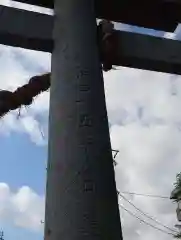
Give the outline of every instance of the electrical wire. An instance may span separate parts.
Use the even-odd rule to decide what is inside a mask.
[[[136,218],[141,222],[159,231],[169,235],[175,236],[173,233],[169,232],[168,232],[153,225],[149,223],[137,216],[127,209],[121,205],[118,206],[120,207],[128,213],[135,218]]]
[[[126,198],[121,194],[119,192],[119,196],[121,197],[127,202],[131,205],[138,211],[149,219],[155,222],[159,225],[173,232],[178,233],[177,231],[163,224],[154,217],[150,215],[148,215],[148,214],[144,212],[133,204],[133,203]]]
[[[156,198],[169,199],[170,201],[170,197],[158,195],[146,194],[131,192],[125,191],[121,191],[121,193],[125,194],[136,195],[146,197]]]

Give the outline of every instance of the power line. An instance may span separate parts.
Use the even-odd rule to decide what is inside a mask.
[[[131,192],[127,191],[123,191],[120,193],[127,194],[135,195],[139,196],[148,197],[154,198],[169,199],[170,201],[170,197],[166,196],[157,195],[151,194],[146,194]],[[113,150],[111,151],[116,153],[113,155],[113,160],[115,161],[116,158],[118,153],[119,153],[119,150],[115,150],[111,149]],[[117,166],[117,161],[116,164]]]
[[[158,195],[146,194],[131,192],[125,191],[121,191],[121,193],[125,194],[136,195],[146,197],[156,198],[169,199],[170,201],[170,197]]]
[[[120,193],[135,195],[146,197],[157,198],[165,199],[169,199],[170,201],[170,197],[166,196],[157,195],[151,194],[146,194],[131,192],[127,191],[123,191]],[[115,160],[117,156],[117,155],[119,152],[119,150],[113,150],[112,148],[112,152],[116,152],[115,153],[113,156],[114,161]]]
[[[137,210],[145,216],[151,220],[155,222],[161,226],[169,230],[178,234],[179,233],[175,230],[163,224],[153,217],[147,214],[137,207],[131,202],[127,199],[118,191],[117,192],[119,196],[120,196],[131,205]],[[119,206],[131,215],[147,225],[157,230],[167,234],[170,235],[174,236],[174,234],[163,230],[151,224],[140,218],[127,209],[120,205]],[[128,194],[141,196],[146,197],[158,198],[165,199],[169,199],[170,201],[170,198],[166,196],[157,195],[149,194],[136,193],[134,192],[122,191],[123,194]],[[113,158],[115,159],[117,155],[117,153]]]
[[[131,205],[138,211],[145,216],[151,220],[155,222],[161,226],[176,233],[179,233],[177,231],[163,224],[155,218],[152,216],[151,216],[144,212],[133,204],[133,203],[126,198],[122,195],[119,193],[120,198],[121,197]]]
[[[155,226],[149,223],[137,216],[127,209],[121,205],[119,205],[120,207],[128,213],[135,218],[136,218],[141,222],[159,231],[167,234],[170,235],[174,236],[174,234],[166,231]]]

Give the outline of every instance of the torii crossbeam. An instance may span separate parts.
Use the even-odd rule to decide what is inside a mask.
[[[119,31],[117,31],[118,43],[117,55],[112,63],[118,66],[123,66],[170,73],[181,74],[181,57],[180,53],[181,45],[181,41],[175,41],[158,37],[149,36],[141,34]],[[54,17],[52,16],[35,12],[3,6],[0,7],[2,13],[0,16],[0,20],[3,24],[0,25],[0,44],[10,45],[12,46],[47,52],[52,52],[53,48],[53,27]],[[10,21],[9,19],[14,19]]]
[[[119,0],[95,0],[95,13],[97,18],[111,20],[111,21],[120,22],[128,24],[135,25],[142,27],[151,28],[155,29],[169,32],[173,32],[178,24],[181,20],[181,1],[179,0]],[[53,8],[53,0],[19,0],[19,2],[40,6],[48,8]]]

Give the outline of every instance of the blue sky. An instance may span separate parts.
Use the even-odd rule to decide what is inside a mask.
[[[38,147],[28,138],[30,137],[23,133],[22,134],[12,133],[10,137],[6,137],[0,136],[1,156],[1,161],[0,178],[0,182],[5,182],[9,184],[11,188],[15,190],[24,185],[31,186],[38,194],[43,195],[44,193],[46,172],[47,150],[45,146]],[[9,151],[6,150],[9,149]]]
[[[120,68],[120,71],[111,71],[105,75],[105,86],[109,120],[111,124],[110,134],[113,148],[120,149],[121,153],[116,160],[120,163],[116,170],[116,179],[118,189],[142,192],[149,192],[169,195],[175,175],[181,167],[179,160],[181,156],[180,145],[181,138],[178,125],[181,121],[181,115],[178,110],[180,106],[181,94],[180,78],[171,75],[124,68]],[[0,185],[0,226],[4,231],[6,240],[14,239],[25,240],[38,240],[43,239],[43,227],[40,222],[44,215],[44,200],[46,176],[48,109],[49,93],[47,92],[35,99],[34,103],[28,108],[23,108],[20,119],[17,119],[17,112],[10,113],[0,121],[0,148],[1,152]],[[8,47],[0,45],[0,89],[13,89],[26,83],[30,76],[50,70],[50,54]],[[175,216],[175,209],[169,201],[164,203],[128,196],[139,206],[146,210],[150,209],[156,216],[165,221],[169,225],[173,226],[176,221]],[[152,239],[156,238],[167,240],[164,235],[159,235],[152,230],[146,228],[122,212],[122,217],[125,239],[133,240]],[[158,36],[165,36],[166,33],[132,27],[119,24],[116,28]],[[174,77],[174,87],[179,90],[173,97],[171,91]],[[177,39],[181,31],[177,28],[176,35],[167,35]],[[136,235],[131,236],[128,224]],[[164,162],[168,157],[172,162]],[[40,127],[44,134],[43,138],[40,132]],[[158,185],[157,175],[160,176]],[[142,180],[138,179],[141,174]],[[9,0],[4,2],[10,4]]]

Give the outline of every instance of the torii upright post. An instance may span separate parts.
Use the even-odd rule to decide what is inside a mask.
[[[85,239],[96,240],[122,240],[122,235],[115,180],[109,133],[102,72],[99,60],[96,39],[96,20],[94,10],[94,0],[55,0],[54,47],[52,58],[52,71],[50,105],[49,132],[49,155],[47,171],[46,203],[45,218],[45,240],[81,240]]]

